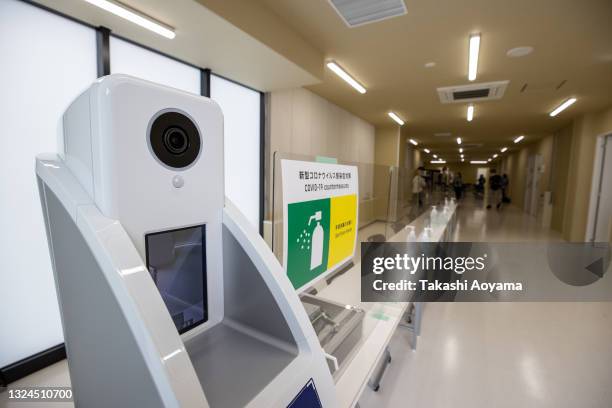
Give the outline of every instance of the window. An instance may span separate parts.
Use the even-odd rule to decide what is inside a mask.
[[[16,0],[2,0],[0,4],[0,96],[0,107],[3,122],[0,138],[5,153],[0,165],[0,245],[3,249],[0,259],[0,296],[3,305],[9,305],[0,318],[0,368],[63,342],[61,323],[34,166],[36,154],[57,151],[57,139],[61,115],[74,98],[96,79],[96,41],[93,29]]]
[[[211,81],[211,98],[219,104],[223,112],[224,120],[225,195],[240,209],[255,229],[259,230],[260,214],[260,93],[212,74]]]

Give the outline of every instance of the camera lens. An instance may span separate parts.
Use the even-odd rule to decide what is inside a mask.
[[[162,111],[153,118],[149,126],[148,133],[149,145],[153,154],[157,160],[165,166],[174,169],[184,169],[190,166],[198,159],[202,145],[202,140],[198,129],[194,122],[184,113],[176,111]]]
[[[165,148],[171,153],[175,155],[181,155],[187,150],[189,146],[189,142],[188,138],[186,134],[181,128],[177,127],[169,127],[164,133],[163,140]]]

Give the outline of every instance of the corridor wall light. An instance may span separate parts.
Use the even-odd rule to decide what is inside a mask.
[[[174,28],[167,26],[136,10],[129,8],[124,5],[114,1],[108,0],[85,0],[86,2],[118,16],[149,30],[166,38],[171,39],[175,38]]]
[[[550,117],[554,117],[576,102],[577,98],[570,98],[564,102],[556,108],[551,112],[549,113]]]
[[[409,139],[409,142],[415,146],[419,145],[418,144],[418,142],[417,142],[413,139]]]
[[[392,119],[398,124],[401,126],[404,125],[405,122],[395,113],[393,112],[388,112],[388,116]]]
[[[514,139],[514,142],[515,144],[518,143],[523,140],[525,136],[523,135],[522,135],[518,136],[518,137]]]
[[[470,122],[473,120],[474,111],[474,107],[473,105],[469,105],[467,109],[467,121]]]
[[[472,164],[487,164],[487,161],[483,160],[473,160],[469,162]]]
[[[326,65],[329,69],[350,85],[361,94],[365,94],[367,89],[351,76],[334,61],[328,61]]]
[[[469,39],[469,55],[468,78],[469,81],[475,81],[477,74],[478,61],[479,55],[480,41],[481,37],[480,34],[472,34]]]
[[[425,147],[424,151],[429,154],[430,152],[430,150],[426,148]]]
[[[457,137],[457,138],[456,140],[458,145],[461,145],[462,141],[461,137]]]
[[[507,147],[503,147],[500,151],[502,152],[500,153],[503,153],[509,149]]]

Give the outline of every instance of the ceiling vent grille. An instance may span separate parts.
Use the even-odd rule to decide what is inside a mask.
[[[383,20],[394,17],[406,14],[406,7],[403,0],[380,0],[376,1],[368,0],[328,0],[337,13],[338,13],[347,26],[354,27]]]
[[[474,84],[437,88],[437,90],[441,103],[478,102],[490,100],[496,100],[502,98],[509,83],[508,80],[485,83]]]

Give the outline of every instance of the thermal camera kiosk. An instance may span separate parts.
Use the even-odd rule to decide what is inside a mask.
[[[223,169],[223,116],[218,106],[209,99],[122,75],[112,75],[100,79],[74,101],[64,114],[61,155],[39,155],[36,167],[60,307],[71,379],[78,407],[335,407],[334,385],[321,346],[296,293],[271,251],[238,210],[225,201]]]

